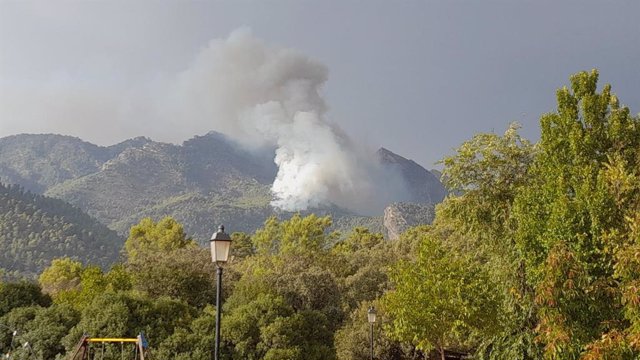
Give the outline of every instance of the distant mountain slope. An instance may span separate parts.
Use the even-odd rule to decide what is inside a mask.
[[[211,133],[204,136],[199,136],[185,142],[182,146],[148,141],[134,147],[124,148],[113,158],[107,161],[94,173],[55,185],[45,191],[46,195],[62,199],[83,209],[113,229],[125,235],[130,226],[147,216],[158,218],[169,215],[182,222],[189,233],[197,237],[208,238],[219,222],[228,220],[235,225],[234,230],[251,231],[258,227],[272,211],[269,205],[271,199],[270,184],[275,176],[276,169],[272,160],[265,156],[253,154],[243,150],[220,134]]]
[[[269,204],[272,199],[270,188],[277,171],[271,149],[249,152],[222,134],[212,132],[203,136],[197,136],[179,145],[161,143],[142,137],[131,139],[109,147],[102,147],[87,143],[76,138],[57,135],[20,135],[0,139],[0,178],[66,201],[78,207],[124,236],[131,226],[147,215],[155,219],[171,215],[184,224],[187,232],[200,242],[205,242],[220,222],[225,222],[230,230],[251,232],[260,227],[267,217],[274,214],[285,217],[291,214],[274,211]],[[416,163],[385,149],[380,149],[378,155],[381,162],[391,171],[401,174],[411,195],[398,201],[432,204],[440,202],[446,193],[442,185],[434,175]],[[376,231],[383,230],[382,217],[366,217],[341,209],[313,209],[313,211],[333,215],[336,228],[346,229],[351,225],[365,225]]]
[[[62,182],[88,174],[96,172],[104,161],[109,158],[108,150],[86,142],[74,137],[49,134],[43,135],[18,135],[0,138],[0,182],[19,184],[27,189],[41,193],[49,187]]]
[[[184,171],[189,183],[197,188],[205,190],[218,186],[220,181],[231,178],[237,178],[252,179],[261,184],[270,186],[275,178],[277,169],[273,159],[273,150],[267,150],[252,152],[245,150],[222,134],[213,132],[203,136],[197,136],[182,143],[182,152],[185,166]]]
[[[419,203],[436,204],[442,202],[447,193],[446,189],[435,175],[412,160],[409,160],[384,148],[380,148],[377,153],[379,159],[381,163],[391,169],[391,171],[397,171],[401,173],[406,183],[410,195],[410,199],[397,199],[400,201]]]
[[[45,192],[45,195],[62,199],[83,209],[107,225],[156,205],[171,196],[180,195],[187,191],[187,183],[183,170],[183,166],[179,156],[179,148],[173,145],[150,142],[139,148],[128,148],[124,150],[114,158],[103,164],[99,170],[91,174],[64,182],[53,186]]]
[[[116,261],[124,240],[116,233],[78,209],[58,199],[54,199],[24,191],[18,186],[7,186],[0,183],[0,269],[11,275],[19,275],[34,276],[47,266],[53,258],[68,256],[89,263],[106,266]]]

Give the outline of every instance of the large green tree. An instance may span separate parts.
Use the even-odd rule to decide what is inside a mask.
[[[535,288],[537,313],[539,317],[538,340],[544,345],[545,357],[555,359],[573,359],[592,354],[607,357],[605,349],[617,353],[616,358],[631,358],[638,355],[639,345],[631,341],[636,335],[633,326],[637,318],[634,310],[638,292],[634,284],[638,276],[628,272],[638,261],[628,256],[630,249],[637,245],[638,191],[633,179],[637,179],[640,149],[640,121],[630,115],[629,109],[620,105],[609,84],[597,91],[598,74],[596,70],[572,75],[570,88],[565,87],[557,91],[558,110],[541,117],[541,137],[536,158],[530,171],[530,184],[519,192],[515,202],[514,218],[518,225],[517,238],[519,252],[526,254],[528,283]]]
[[[392,272],[393,289],[384,295],[383,304],[392,320],[389,330],[394,337],[412,343],[425,352],[436,350],[442,360],[445,360],[445,349],[467,350],[468,346],[474,345],[471,341],[476,333],[491,334],[496,331],[497,325],[498,297],[485,269],[466,254],[455,253],[443,243],[448,239],[439,232],[426,228],[413,230],[421,233],[422,239],[415,261],[400,261],[394,268]]]
[[[165,296],[185,301],[192,306],[203,307],[207,304],[215,301],[215,267],[211,260],[209,251],[196,245],[197,244],[187,237],[181,224],[168,216],[159,221],[155,222],[149,218],[142,219],[139,223],[131,228],[130,235],[125,244],[127,255],[126,267],[134,288],[154,297]]]
[[[187,236],[182,225],[174,219],[170,217],[166,217],[157,222],[154,221],[150,218],[144,218],[130,229],[130,234],[125,243],[125,249],[129,260],[134,260],[138,257],[147,253],[151,253],[161,251],[166,252],[182,248],[194,243]]]
[[[47,293],[51,295],[56,304],[66,304],[80,311],[92,302],[95,297],[105,292],[115,292],[123,290],[130,290],[132,287],[132,274],[128,273],[121,264],[114,265],[112,269],[105,274],[102,269],[94,265],[84,266],[79,262],[66,258],[54,259],[50,267],[46,268],[40,276],[39,279],[40,284]]]
[[[143,294],[132,292],[121,292],[115,293],[107,292],[94,298],[92,302],[82,310],[80,321],[69,331],[63,342],[69,352],[77,343],[84,333],[94,337],[136,337],[141,331],[146,334],[152,347],[156,347],[172,334],[176,328],[186,328],[195,316],[195,310],[184,302],[165,297],[153,298]],[[110,353],[119,354],[120,347],[108,349]]]
[[[225,322],[230,330],[224,334],[225,340],[229,345],[234,358],[253,359],[330,359],[335,357],[333,346],[333,333],[343,320],[343,314],[340,288],[331,267],[330,250],[328,246],[336,236],[327,230],[331,224],[331,218],[312,215],[304,217],[295,214],[291,219],[282,221],[272,218],[266,221],[264,227],[258,230],[251,239],[256,249],[256,254],[245,258],[233,268],[240,276],[224,306]]]
[[[536,154],[535,146],[518,134],[518,124],[511,124],[502,136],[495,134],[478,134],[458,148],[455,154],[444,159],[443,179],[451,191],[451,195],[438,207],[433,231],[446,239],[446,245],[450,252],[466,254],[489,275],[501,301],[500,309],[494,321],[498,326],[495,332],[477,334],[478,338],[477,348],[478,356],[494,359],[537,359],[541,353],[539,344],[535,341],[537,321],[534,301],[535,293],[527,278],[526,254],[518,249],[515,235],[518,225],[513,216],[514,201],[520,191],[524,191],[530,182],[529,171]]]
[[[51,303],[50,297],[42,293],[40,286],[28,281],[21,281],[17,282],[10,282],[6,283],[0,282],[0,317],[6,314],[15,308],[34,305],[47,306]]]
[[[212,262],[209,250],[194,246],[163,252],[150,252],[139,256],[127,264],[127,268],[132,279],[134,289],[138,290],[155,297],[164,296],[182,300],[195,307],[201,308],[215,301],[215,266]]]

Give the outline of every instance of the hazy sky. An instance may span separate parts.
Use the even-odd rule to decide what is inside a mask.
[[[254,35],[270,45],[294,49],[325,65],[329,76],[323,91],[329,109],[327,116],[353,138],[375,149],[381,145],[431,168],[433,163],[476,132],[502,132],[510,121],[521,122],[524,136],[537,140],[539,115],[554,109],[556,88],[568,83],[569,74],[598,67],[602,83],[611,83],[621,102],[629,106],[634,114],[640,111],[640,1],[347,1],[343,0],[295,1],[47,1],[37,2],[0,0],[0,137],[23,132],[36,133],[51,132],[73,135],[100,144],[111,144],[132,136],[147,135],[157,140],[178,142],[216,128],[199,125],[189,126],[189,119],[156,120],[163,117],[163,104],[176,77],[191,67],[199,53],[214,39],[226,39],[236,28],[250,28]]]

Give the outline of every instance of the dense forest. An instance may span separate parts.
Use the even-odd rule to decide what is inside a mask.
[[[61,200],[46,197],[29,192],[16,185],[4,185],[0,182],[0,250],[0,272],[3,268],[6,276],[35,276],[51,263],[52,259],[63,256],[67,256],[101,266],[107,266],[117,261],[119,249],[124,241],[116,233],[78,209]]]
[[[541,139],[536,145],[522,138],[514,124],[503,135],[479,134],[462,144],[454,154],[443,159],[443,178],[451,192],[437,208],[434,224],[411,228],[392,241],[360,227],[343,234],[331,232],[332,218],[310,215],[281,220],[271,216],[254,234],[233,233],[233,258],[224,269],[222,336],[223,359],[369,360],[368,308],[373,306],[379,311],[374,334],[375,359],[444,359],[446,349],[466,353],[475,359],[638,359],[640,352],[640,119],[621,104],[608,85],[597,90],[598,72],[575,73],[568,86],[557,90],[557,109],[540,117]],[[134,336],[143,330],[148,335],[155,359],[210,359],[214,340],[215,269],[208,251],[187,237],[181,224],[169,217],[156,222],[146,218],[132,228],[124,245],[122,262],[105,271],[91,263],[60,257],[40,274],[37,284],[23,281],[0,283],[0,325],[0,351],[12,353],[15,359],[61,359],[85,333],[95,336]],[[107,347],[104,359],[120,359],[120,347]]]

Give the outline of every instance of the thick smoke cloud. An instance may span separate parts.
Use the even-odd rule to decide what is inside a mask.
[[[276,147],[275,161],[279,170],[272,187],[274,196],[273,205],[284,210],[295,211],[319,206],[336,205],[368,213],[379,211],[381,206],[402,189],[391,184],[400,184],[383,171],[372,154],[359,148],[335,125],[326,120],[327,106],[322,97],[322,88],[327,80],[328,72],[324,66],[295,51],[266,45],[246,30],[238,30],[227,39],[213,41],[199,55],[191,68],[180,75],[173,105],[179,110],[178,117],[202,122],[211,121],[212,127],[225,133],[250,146],[270,145]]]
[[[16,84],[0,83],[0,136],[22,132],[40,133],[49,132],[73,135],[101,144],[110,144],[135,136],[148,136],[156,140],[178,143],[195,135],[215,130],[226,134],[248,147],[257,148],[265,146],[276,149],[274,160],[279,170],[272,187],[274,198],[273,205],[284,210],[296,211],[314,207],[335,205],[367,214],[379,213],[384,205],[393,200],[403,198],[402,182],[382,170],[372,151],[352,142],[338,127],[327,120],[327,105],[321,95],[329,73],[325,66],[293,50],[269,45],[254,37],[249,30],[242,29],[232,33],[228,38],[211,41],[181,73],[163,74],[136,84],[126,83],[126,77],[96,84],[86,80],[82,72],[58,74],[44,83]]]

